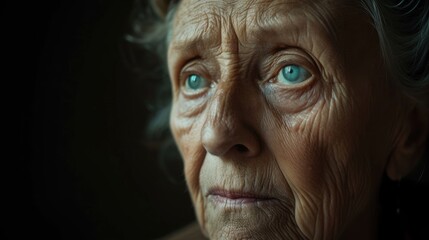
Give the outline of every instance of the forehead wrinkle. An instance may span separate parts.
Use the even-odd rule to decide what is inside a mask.
[[[233,47],[237,48],[249,44],[256,44],[267,41],[267,36],[276,36],[280,33],[284,33],[288,31],[289,38],[296,42],[303,33],[307,37],[311,37],[310,29],[308,25],[311,21],[313,25],[319,25],[324,31],[326,36],[332,40],[336,39],[335,18],[335,11],[334,6],[344,1],[341,0],[336,1],[328,0],[306,1],[289,0],[291,1],[262,1],[258,0],[240,1],[199,1],[185,0],[180,7],[183,7],[180,19],[176,19],[176,26],[182,25],[182,29],[174,37],[174,46],[181,47],[185,50],[193,48],[204,50],[210,48],[217,48],[222,51]],[[231,42],[236,41],[235,46],[228,46],[228,42]],[[189,15],[183,14],[190,11]]]
[[[175,19],[175,25],[178,26],[182,25],[186,26],[185,31],[181,30],[180,33],[176,33],[175,38],[177,42],[193,42],[193,39],[200,41],[201,40],[211,39],[212,33],[221,34],[222,28],[229,25],[228,20],[232,23],[231,29],[245,33],[246,28],[250,27],[255,28],[259,26],[270,25],[264,23],[272,21],[273,16],[275,16],[278,10],[278,6],[289,5],[289,12],[294,3],[303,3],[299,1],[264,1],[252,0],[244,1],[230,0],[218,1],[214,0],[208,1],[200,1],[184,0],[180,5],[178,12],[181,12],[181,15],[189,9],[191,9],[190,14]],[[198,12],[198,14],[192,14]]]
[[[325,31],[331,40],[336,39],[335,16],[334,5],[328,0],[319,0],[317,1],[275,1],[262,5],[262,10],[259,6],[254,9],[254,19],[247,32],[248,38],[263,38],[270,34],[274,34],[286,31],[295,30],[297,31],[290,33],[297,35],[308,30],[308,27],[300,24],[306,23],[307,25],[310,23],[315,26],[320,25]]]
[[[172,47],[180,50],[205,49],[211,48],[221,45],[221,39],[217,36],[221,35],[220,28],[222,21],[222,14],[225,10],[224,4],[220,5],[210,3],[219,3],[215,0],[211,1],[184,1],[180,4],[180,8],[185,8],[186,10],[179,9],[177,14],[173,26],[173,30]],[[189,11],[186,9],[191,9],[190,14],[183,16],[182,11]],[[174,30],[180,27],[180,32]],[[178,18],[177,15],[181,15],[181,18]]]

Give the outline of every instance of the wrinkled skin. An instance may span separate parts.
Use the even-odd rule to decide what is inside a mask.
[[[385,72],[376,34],[367,16],[355,6],[344,4],[351,1],[298,1],[286,0],[216,1],[184,0],[178,7],[173,23],[168,53],[168,65],[173,88],[173,104],[170,123],[175,140],[184,159],[185,175],[201,229],[211,239],[372,239],[376,238],[377,210],[377,194],[382,176],[388,165],[407,113],[403,98]],[[286,84],[278,79],[281,69],[289,64],[300,65],[311,74],[305,81],[294,84]],[[186,83],[192,73],[202,77],[206,83],[195,89],[189,88]],[[251,194],[251,203],[227,199],[230,194]]]

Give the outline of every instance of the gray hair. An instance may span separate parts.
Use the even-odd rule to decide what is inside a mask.
[[[367,12],[371,19],[374,27],[378,34],[381,51],[389,76],[395,81],[405,94],[428,108],[429,102],[428,96],[429,86],[429,1],[423,0],[356,0],[363,10]],[[159,14],[159,8],[158,11],[143,5],[137,0],[133,18],[133,33],[126,36],[128,41],[150,51],[156,52],[159,58],[160,71],[154,71],[163,78],[159,86],[159,92],[155,104],[156,112],[148,127],[148,134],[151,138],[158,137],[169,139],[166,143],[171,147],[172,143],[168,125],[171,106],[171,91],[166,66],[167,49],[172,20],[179,1],[174,1],[167,10],[166,14]]]
[[[147,64],[147,60],[140,62],[135,62],[138,57],[132,56],[127,57],[132,61],[131,66],[138,66],[133,69],[139,71],[143,78],[156,79],[157,83],[155,100],[147,104],[148,109],[155,113],[147,128],[147,135],[151,138],[164,138],[164,135],[168,135],[168,123],[171,106],[171,88],[169,80],[167,65],[167,48],[169,41],[169,35],[173,17],[178,4],[170,4],[167,13],[161,14],[159,9],[155,9],[153,5],[148,6],[146,1],[142,1],[136,0],[134,9],[131,15],[132,27],[132,33],[125,36],[126,40],[131,43],[136,47],[147,51],[144,57],[149,57],[151,61],[157,63],[157,66],[149,71],[149,68],[145,68],[143,72],[140,72],[141,68]],[[152,55],[148,56],[147,52],[152,53]],[[127,54],[133,56],[133,52]]]
[[[374,27],[378,34],[381,50],[390,76],[395,79],[408,95],[418,100],[423,96],[428,94],[429,76],[429,1],[423,0],[361,0],[363,6],[372,18]]]

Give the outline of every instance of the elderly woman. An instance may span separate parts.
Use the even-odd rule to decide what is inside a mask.
[[[169,77],[172,89],[172,105],[169,124],[184,162],[184,172],[201,231],[208,239],[376,239],[380,237],[380,191],[383,175],[394,181],[402,180],[422,161],[428,136],[429,42],[429,5],[427,1],[372,0],[254,0],[244,1],[222,0],[184,0],[180,1],[153,1],[154,8],[165,24],[165,49]],[[155,39],[146,31],[139,40],[144,43]],[[163,28],[159,25],[155,34],[161,36]]]

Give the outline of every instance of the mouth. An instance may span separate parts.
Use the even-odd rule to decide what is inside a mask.
[[[214,188],[209,191],[206,196],[208,200],[209,200],[216,204],[222,204],[230,206],[238,206],[249,205],[254,204],[267,203],[271,201],[275,201],[276,199],[272,197],[256,193],[239,191],[229,190]]]

